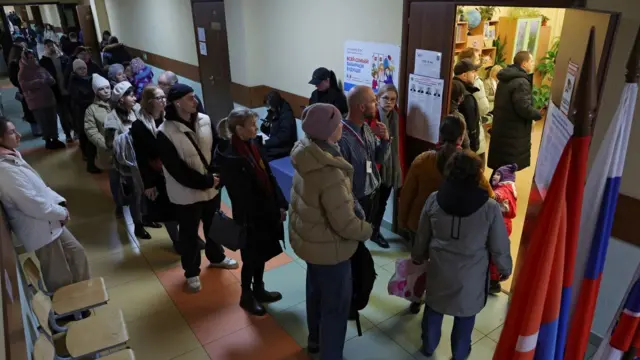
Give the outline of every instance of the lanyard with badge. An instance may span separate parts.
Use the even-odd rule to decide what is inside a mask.
[[[353,134],[360,145],[364,148],[366,154],[367,153],[368,155],[368,150],[362,138],[347,122],[343,121],[343,125],[347,128],[347,130]],[[371,161],[370,160],[366,160],[366,172],[370,174],[371,173],[373,172],[373,166]]]

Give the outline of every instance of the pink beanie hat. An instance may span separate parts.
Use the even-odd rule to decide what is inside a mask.
[[[339,110],[334,105],[321,103],[318,103],[305,108],[302,114],[302,128],[309,138],[325,141],[335,132],[342,120],[342,116]]]

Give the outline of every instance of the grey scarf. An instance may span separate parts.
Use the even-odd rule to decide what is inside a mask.
[[[339,146],[338,144],[331,144],[326,141],[321,140],[311,139],[314,143],[324,151],[328,152],[330,154],[335,157],[342,157]]]
[[[381,178],[384,185],[397,189],[402,186],[402,173],[399,150],[399,135],[400,131],[399,126],[399,116],[396,111],[386,112],[383,108],[379,107],[379,113],[381,117],[380,121],[384,123],[388,129],[391,140],[390,147],[391,152],[390,154],[382,165],[380,171]]]

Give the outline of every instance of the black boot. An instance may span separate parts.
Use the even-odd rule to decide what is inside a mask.
[[[45,148],[49,150],[57,150],[66,148],[65,144],[60,141],[57,139],[50,139],[45,142]]]
[[[98,174],[102,173],[101,169],[100,169],[96,166],[94,162],[90,161],[87,162],[87,167],[86,169],[88,173],[94,174]]]
[[[389,243],[387,241],[379,231],[375,231],[371,238],[371,240],[382,248],[386,249],[390,247]]]
[[[263,305],[258,302],[254,296],[253,292],[249,289],[245,289],[243,288],[240,301],[240,307],[250,314],[257,316],[264,316],[267,312]]]
[[[497,280],[490,280],[490,284],[489,291],[490,294],[497,294],[501,293],[502,290],[500,282]]]
[[[158,223],[146,220],[143,220],[143,223],[142,223],[144,227],[155,228],[157,229],[162,228],[162,225]]]
[[[254,298],[260,303],[273,303],[282,300],[282,294],[278,292],[272,292],[266,291],[264,287],[264,283],[260,284],[254,284],[253,291]]]
[[[148,240],[152,238],[150,234],[145,230],[143,225],[141,224],[135,224],[135,226],[134,233],[137,238]]]

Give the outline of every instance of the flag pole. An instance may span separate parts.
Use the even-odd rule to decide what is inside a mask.
[[[595,66],[595,27],[591,27],[584,60],[581,69],[579,80],[577,86],[574,104],[574,108],[571,113],[571,118],[574,123],[574,136],[587,136],[591,135],[592,124],[595,118],[595,113],[597,102],[596,67]]]
[[[640,27],[636,35],[634,46],[629,56],[626,67],[626,76],[625,74],[626,83],[636,83],[640,82]]]

